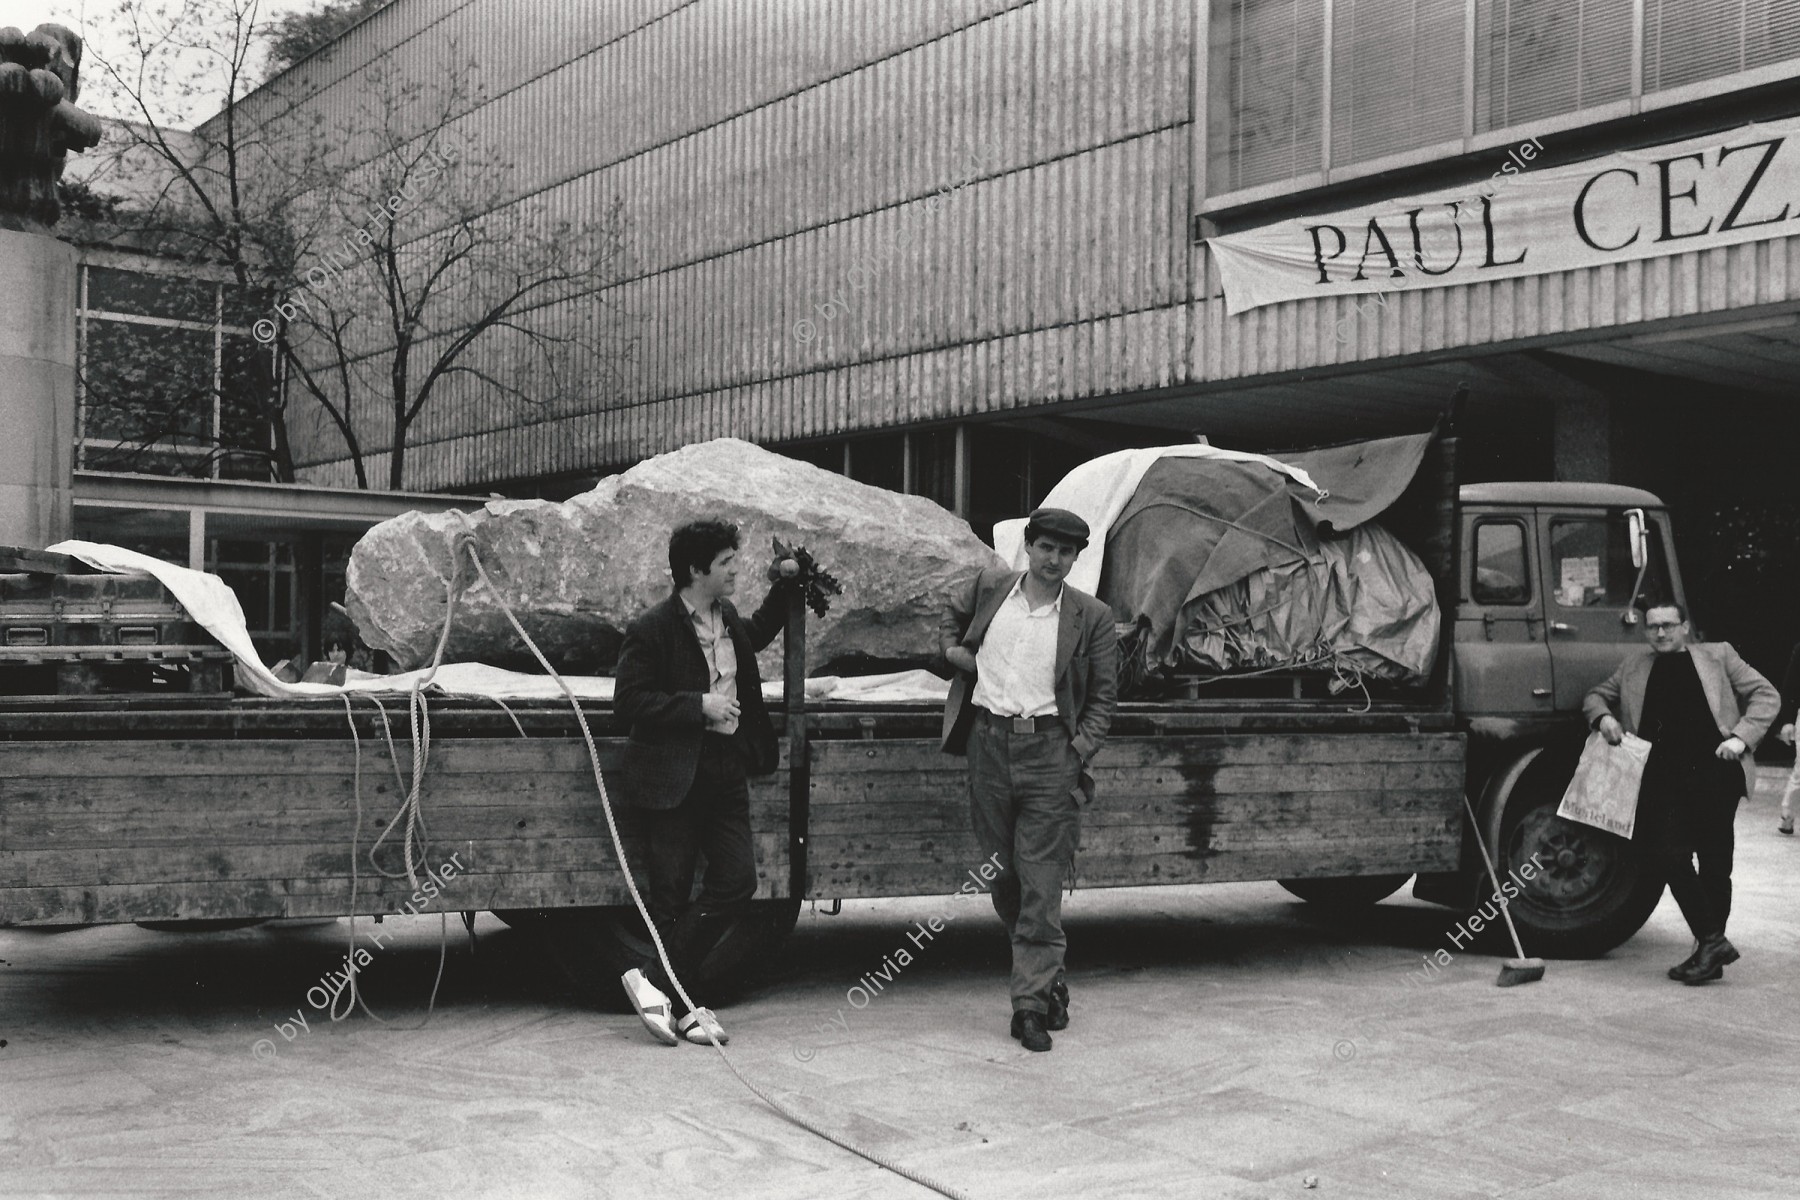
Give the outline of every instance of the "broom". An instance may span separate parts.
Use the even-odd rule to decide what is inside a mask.
[[[1463,797],[1465,808],[1470,817],[1472,830],[1500,904],[1502,913],[1518,957],[1503,962],[1496,984],[1502,988],[1537,981],[1544,977],[1546,969],[1543,959],[1526,957],[1510,915],[1509,905],[1503,895],[1493,860],[1489,855],[1479,828],[1479,823],[1465,792]]]

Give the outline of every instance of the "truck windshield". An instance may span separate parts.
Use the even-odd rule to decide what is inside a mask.
[[[1551,522],[1551,579],[1556,605],[1565,608],[1605,607],[1622,609],[1631,602],[1637,570],[1632,563],[1628,524],[1623,512],[1590,518],[1558,517]],[[1639,598],[1639,608],[1672,601],[1659,524],[1652,520],[1648,539],[1650,556]]]

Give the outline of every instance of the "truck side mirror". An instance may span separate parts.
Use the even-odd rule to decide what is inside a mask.
[[[1647,524],[1644,510],[1637,508],[1626,510],[1625,516],[1628,524],[1631,561],[1634,569],[1641,570],[1646,566],[1648,556],[1647,543]]]

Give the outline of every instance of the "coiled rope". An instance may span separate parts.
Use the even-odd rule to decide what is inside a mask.
[[[413,854],[415,829],[421,838],[427,835],[419,802],[428,756],[430,731],[428,711],[422,690],[439,670],[453,619],[457,593],[459,552],[465,551],[482,585],[489,591],[519,638],[569,701],[586,747],[604,815],[627,890],[648,931],[665,972],[683,1003],[691,1010],[697,1008],[676,973],[632,875],[615,818],[595,742],[578,697],[525,630],[500,591],[495,588],[474,545],[473,528],[466,514],[457,512],[464,527],[450,537],[451,562],[445,620],[428,673],[408,692],[414,739],[414,775],[410,789],[401,778],[385,711],[376,700],[388,738],[389,752],[406,799],[370,850],[371,861],[384,876],[400,877],[381,868],[374,858],[375,850],[404,816],[406,821],[404,847],[407,877],[416,885]],[[847,1140],[800,1114],[747,1078],[702,1021],[698,1026],[737,1082],[781,1117],[841,1149],[952,1200],[968,1200],[966,1194]],[[349,696],[343,697],[357,756],[354,783],[357,822],[353,831],[351,945],[354,952],[355,904],[357,886],[356,843],[361,827],[361,741],[356,732]],[[347,990],[371,1017],[381,1022],[356,992],[353,953]],[[442,931],[438,978],[441,982],[447,935],[447,915],[441,912]],[[429,1021],[439,985],[434,982],[430,1006],[419,1028]],[[506,709],[522,737],[525,732],[510,709]],[[339,1020],[334,998],[332,1020]]]

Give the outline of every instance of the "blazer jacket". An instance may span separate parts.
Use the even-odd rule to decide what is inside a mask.
[[[1110,607],[1092,596],[1065,584],[1057,639],[1054,686],[1057,712],[1082,763],[1082,792],[1090,803],[1093,796],[1093,780],[1087,767],[1107,737],[1115,704],[1118,656],[1116,631]],[[977,652],[996,613],[1023,572],[987,568],[949,592],[940,618],[939,637],[941,653],[959,645]],[[955,671],[942,725],[941,748],[947,753],[963,755],[973,714],[972,695],[976,678],[971,672]]]
[[[1754,791],[1753,751],[1768,729],[1780,706],[1780,694],[1766,678],[1746,664],[1729,643],[1692,643],[1688,647],[1722,741],[1735,735],[1749,748],[1742,759],[1748,796]],[[1609,678],[1592,689],[1583,700],[1583,712],[1591,727],[1607,714],[1617,717],[1627,732],[1637,733],[1645,691],[1656,652],[1647,646],[1629,654]]]
[[[615,672],[615,713],[630,726],[624,758],[625,802],[644,809],[677,808],[693,784],[705,725],[702,697],[709,690],[711,673],[686,607],[678,592],[640,614],[627,628]],[[777,742],[762,694],[755,652],[768,645],[785,625],[786,605],[775,588],[747,622],[727,599],[720,602],[724,621],[736,651],[740,722],[735,734],[745,755],[748,775],[771,774],[777,763]]]

